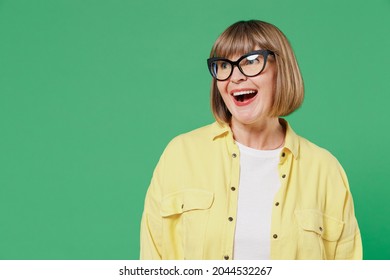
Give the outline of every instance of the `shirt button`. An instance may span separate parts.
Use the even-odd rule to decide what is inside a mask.
[[[279,206],[279,202],[277,202],[276,201],[275,206]]]
[[[285,157],[285,153],[283,152],[281,156],[284,157]]]
[[[277,239],[278,237],[277,233],[276,235],[275,233],[273,236],[274,239]]]
[[[285,178],[287,176],[284,174],[283,173],[282,178]]]
[[[231,187],[231,190],[234,191],[237,189],[235,187]]]
[[[233,158],[236,158],[237,156],[236,152],[235,154],[234,152],[232,155]]]
[[[229,217],[228,219],[230,222],[233,221],[233,217]]]
[[[225,260],[229,260],[229,256],[227,255],[225,255],[224,258]]]

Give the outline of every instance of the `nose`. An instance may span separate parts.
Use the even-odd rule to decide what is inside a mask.
[[[230,79],[231,82],[235,83],[239,83],[246,80],[247,78],[240,70],[237,66],[234,66],[233,69]]]

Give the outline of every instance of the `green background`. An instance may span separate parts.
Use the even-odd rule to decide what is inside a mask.
[[[0,259],[137,259],[139,248],[139,227],[144,198],[153,170],[164,147],[174,136],[212,122],[213,118],[209,108],[210,77],[205,62],[215,38],[230,24],[241,19],[261,19],[275,24],[288,36],[296,53],[305,82],[306,98],[302,108],[287,118],[296,132],[332,152],[342,164],[348,175],[363,239],[365,259],[390,259],[389,149],[390,137],[388,119],[390,76],[390,0],[355,1],[251,0],[185,1],[181,0],[151,1],[110,0],[0,1]]]

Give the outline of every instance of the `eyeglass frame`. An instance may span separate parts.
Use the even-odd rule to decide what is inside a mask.
[[[228,80],[231,76],[234,70],[235,65],[243,75],[247,77],[254,77],[261,74],[261,73],[264,69],[266,65],[268,57],[268,55],[272,55],[275,56],[274,52],[270,50],[255,50],[244,55],[235,61],[232,61],[228,59],[221,57],[214,57],[207,59],[207,63],[209,71],[213,78],[214,78],[219,81],[224,81]],[[239,64],[242,60],[248,57],[248,56],[255,55],[255,54],[259,54],[263,55],[264,59],[264,63],[262,69],[256,74],[252,75],[248,75],[244,73]],[[227,78],[223,79],[218,79],[213,73],[212,67],[212,63],[216,61],[224,61],[230,63],[230,65],[232,65],[231,71]]]

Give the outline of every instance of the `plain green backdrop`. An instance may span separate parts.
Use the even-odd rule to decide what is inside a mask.
[[[210,77],[206,67],[206,60],[214,40],[229,25],[239,20],[259,19],[271,22],[280,28],[290,40],[297,56],[305,82],[306,97],[302,108],[287,118],[296,132],[332,152],[339,160],[347,172],[355,203],[356,213],[362,233],[365,259],[390,259],[390,217],[389,151],[390,39],[390,0],[357,1],[249,0],[188,1],[180,0],[151,1],[108,0],[33,0],[0,0],[0,259],[137,259],[139,255],[139,226],[145,194],[154,168],[166,144],[176,135],[213,122],[209,107]]]

